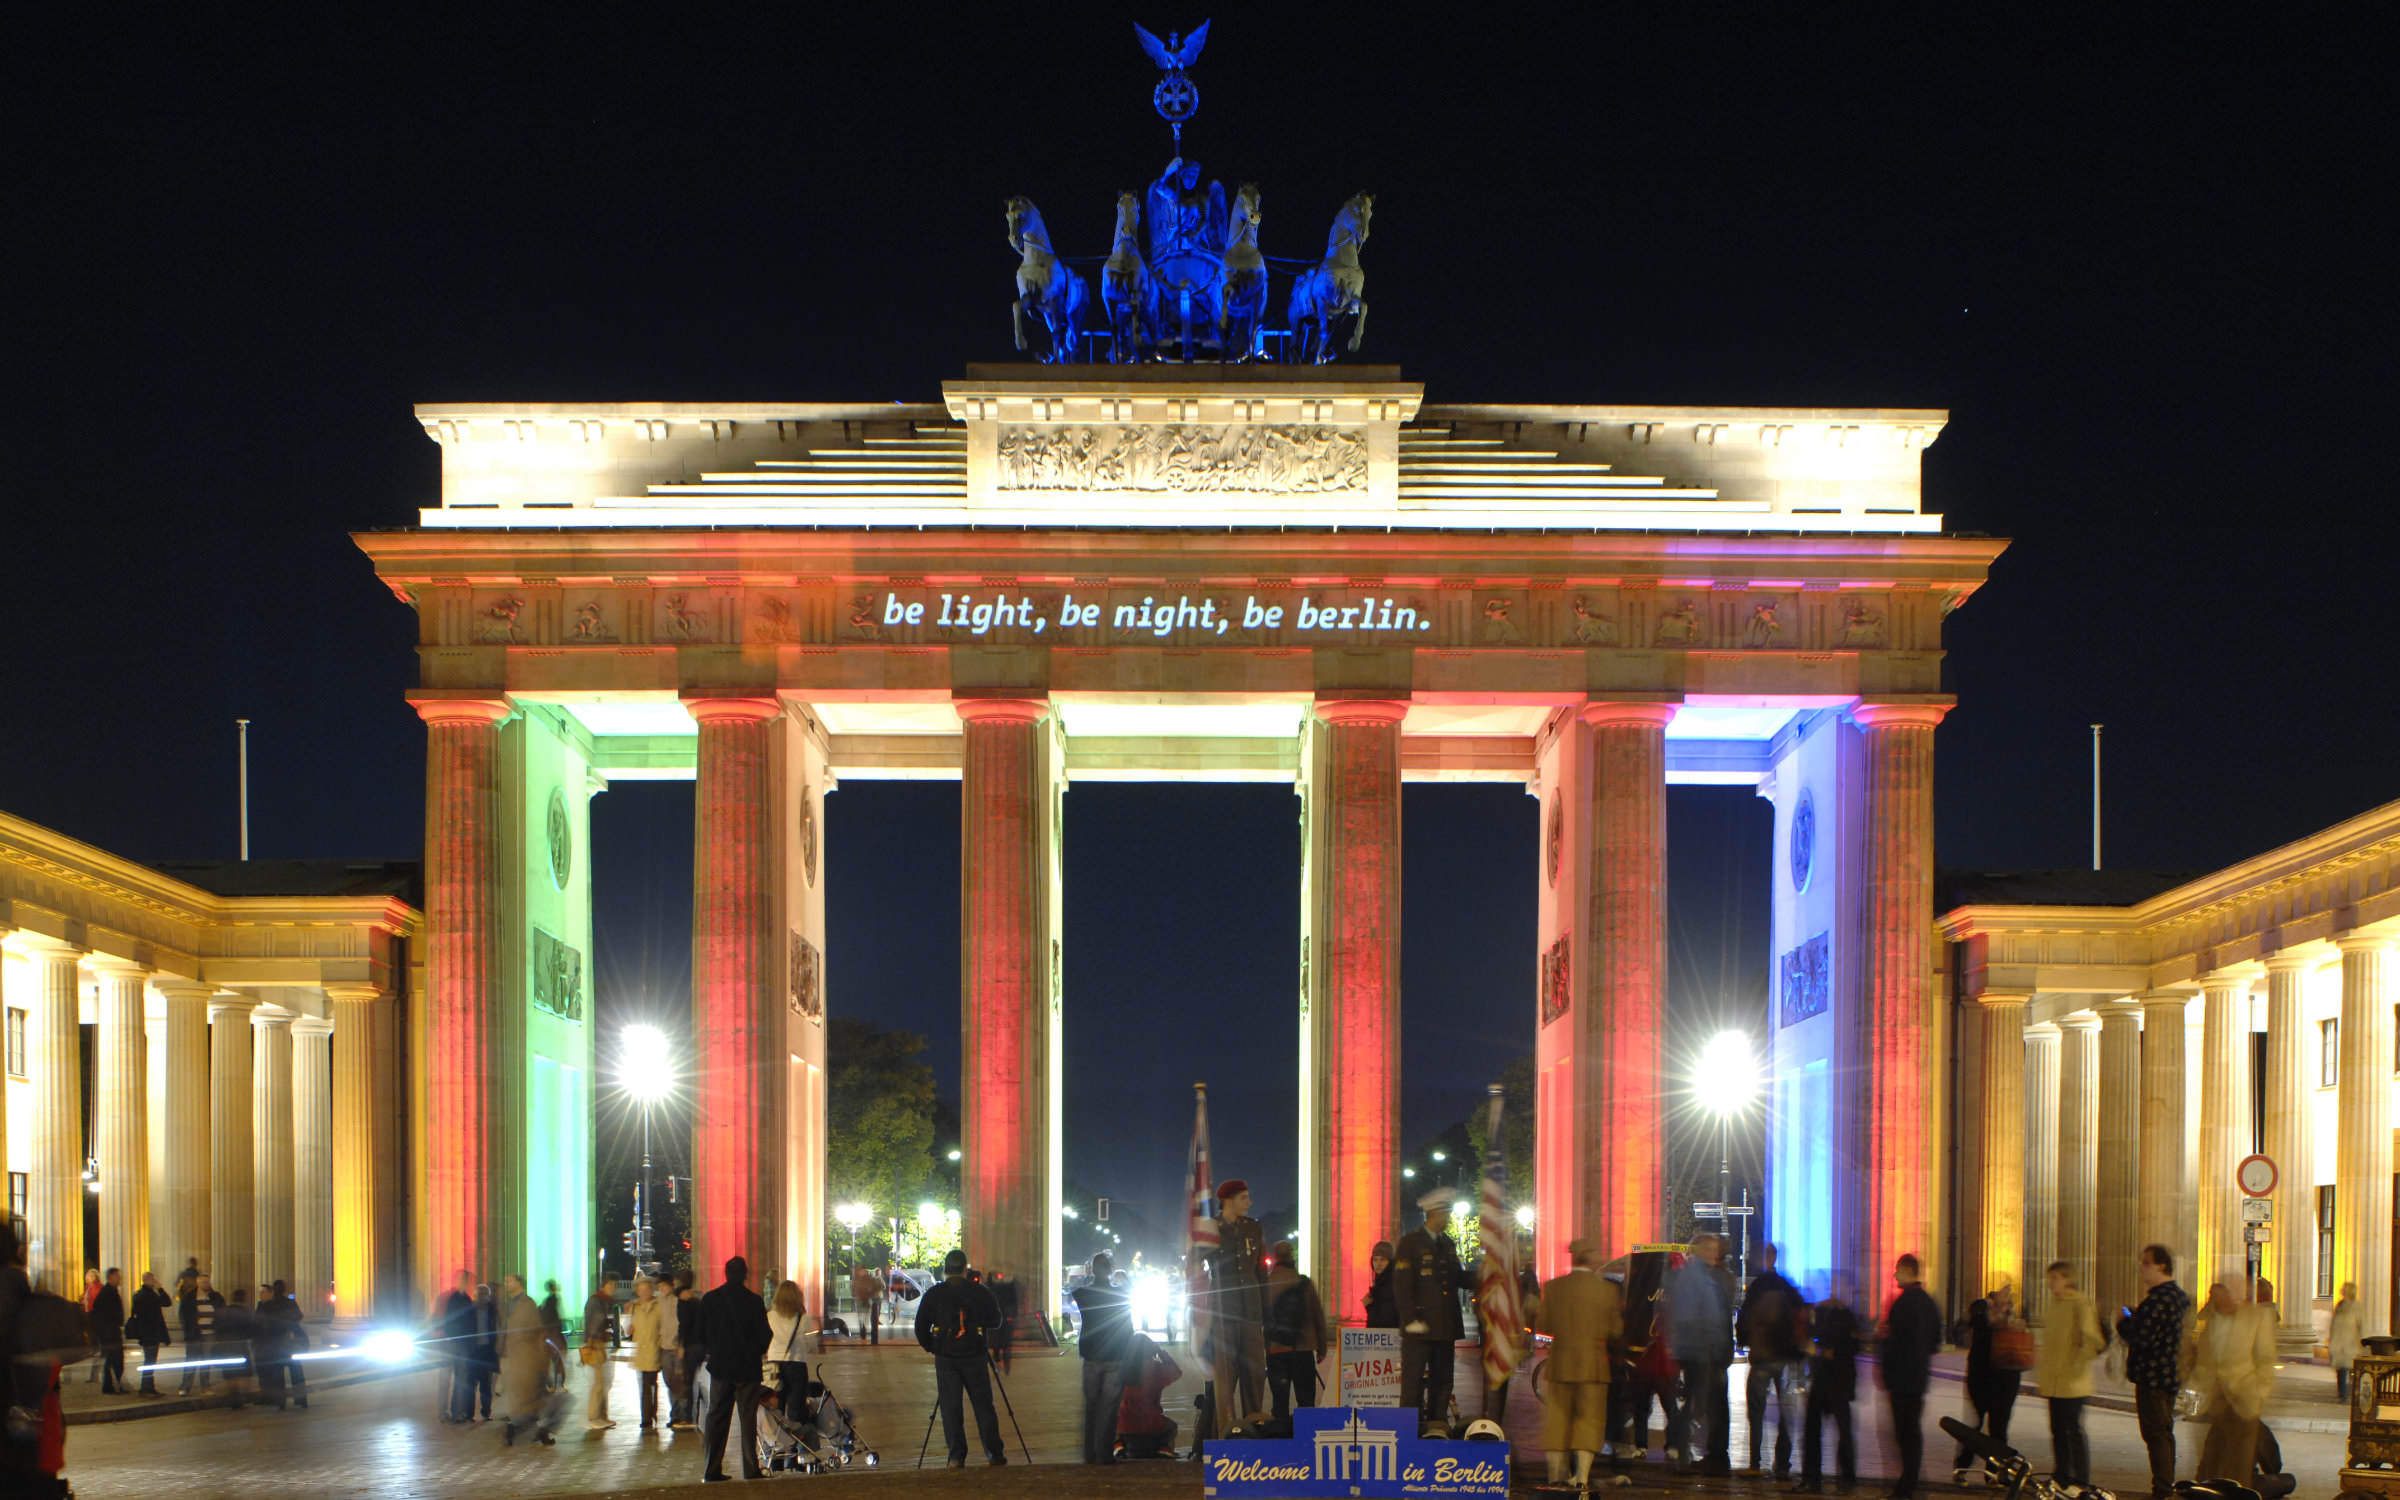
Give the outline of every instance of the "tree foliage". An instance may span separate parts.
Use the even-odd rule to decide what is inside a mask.
[[[873,1221],[859,1233],[860,1244],[882,1243],[889,1218],[914,1219],[921,1201],[950,1199],[948,1184],[937,1179],[934,1151],[937,1107],[935,1075],[922,1057],[927,1041],[917,1033],[887,1029],[857,1017],[836,1015],[827,1020],[828,1209],[856,1202],[872,1209]],[[849,1232],[828,1218],[829,1243],[848,1246]]]
[[[1503,1146],[1507,1177],[1506,1192],[1511,1203],[1532,1202],[1535,1193],[1536,1079],[1533,1057],[1529,1053],[1509,1062],[1500,1079],[1504,1089]],[[1471,1112],[1465,1124],[1478,1176],[1486,1146],[1487,1104]]]

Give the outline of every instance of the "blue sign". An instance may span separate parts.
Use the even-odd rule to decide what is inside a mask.
[[[1484,1497],[1505,1500],[1509,1484],[1508,1446],[1500,1442],[1452,1442],[1418,1438],[1419,1413],[1392,1408],[1301,1408],[1294,1412],[1295,1434],[1290,1440],[1206,1442],[1203,1461],[1204,1496],[1294,1500],[1304,1497]]]

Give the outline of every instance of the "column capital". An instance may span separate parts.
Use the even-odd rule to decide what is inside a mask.
[[[209,1019],[213,1023],[221,1019],[230,1019],[238,1016],[246,1017],[258,1007],[260,1002],[256,996],[234,991],[218,991],[212,994],[209,1003]]]
[[[1975,996],[1977,1003],[1986,1009],[2014,1009],[2021,1010],[2028,1006],[2034,994],[2033,990],[2002,987],[1987,987]]]
[[[2311,973],[2326,962],[2324,954],[2299,953],[2286,950],[2265,958],[2262,965],[2270,976],[2280,973]]]
[[[696,722],[765,722],[780,717],[784,711],[781,701],[772,697],[721,695],[695,690],[680,699],[683,707]]]
[[[2023,1035],[2028,1040],[2058,1040],[2064,1034],[2060,1023],[2049,1021],[2027,1023],[2023,1029]]]
[[[2344,956],[2354,953],[2391,952],[2400,949],[2400,935],[2386,934],[2364,934],[2339,937],[2333,940],[2337,949]]]
[[[1011,697],[961,697],[953,699],[953,708],[962,722],[969,723],[994,720],[1010,722],[1038,722],[1050,712],[1051,706],[1047,698],[1015,696]]]
[[[153,980],[152,986],[165,999],[205,1000],[215,995],[216,987],[205,982],[174,976],[161,976]]]
[[[80,966],[90,971],[95,977],[145,982],[154,971],[151,967],[129,958],[97,951],[87,951],[80,957]]]
[[[335,1023],[329,1018],[301,1015],[293,1018],[292,1027],[295,1035],[308,1036],[330,1036],[335,1028]]]
[[[1312,704],[1316,717],[1330,724],[1396,724],[1404,721],[1410,705],[1406,702],[1388,699],[1321,699]]]
[[[1935,728],[1945,717],[1956,701],[1946,695],[1897,701],[1861,701],[1850,708],[1850,716],[1861,728],[1910,727]]]
[[[262,1029],[278,1026],[287,1026],[300,1018],[294,1013],[275,1005],[259,1004],[253,1010],[250,1018],[254,1027]]]
[[[2103,1026],[2113,1021],[2139,1024],[2142,1012],[2138,999],[2131,996],[2121,996],[2102,1002],[2093,1008]]]
[[[338,982],[326,983],[320,986],[329,1002],[337,1004],[360,1004],[371,1003],[384,998],[386,991],[383,986],[370,981],[356,982]]]
[[[36,930],[19,927],[7,931],[4,945],[7,949],[30,957],[69,962],[78,961],[88,951],[83,946],[44,934]]]
[[[1600,700],[1588,702],[1579,709],[1578,716],[1585,724],[1594,726],[1619,725],[1655,726],[1662,729],[1669,725],[1679,710],[1679,703],[1657,701]]]
[[[2055,1023],[2063,1032],[2083,1032],[2098,1031],[2102,1023],[2102,1015],[2094,1010],[2076,1011],[2059,1017]]]
[[[2199,982],[2202,993],[2229,991],[2246,995],[2264,972],[2263,966],[2248,962],[2232,965],[2203,977]]]
[[[407,693],[407,700],[427,724],[473,724],[498,725],[513,715],[513,706],[503,698],[453,695],[442,690],[417,689]]]

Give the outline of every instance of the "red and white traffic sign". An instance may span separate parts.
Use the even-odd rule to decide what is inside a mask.
[[[2268,1155],[2254,1154],[2243,1159],[2236,1168],[2236,1185],[2245,1194],[2252,1197],[2266,1197],[2272,1194],[2279,1180],[2279,1173],[2275,1163]]]

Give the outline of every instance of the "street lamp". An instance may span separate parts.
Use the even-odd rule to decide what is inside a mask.
[[[626,1026],[620,1036],[619,1084],[640,1105],[643,1133],[642,1161],[636,1220],[636,1273],[641,1271],[645,1257],[654,1253],[651,1213],[650,1171],[652,1167],[650,1128],[652,1107],[671,1090],[673,1081],[665,1034],[656,1026],[640,1023]]]
[[[835,1210],[835,1218],[849,1229],[851,1241],[852,1276],[854,1280],[859,1267],[857,1255],[857,1235],[860,1228],[874,1216],[873,1208],[853,1201],[839,1206]]]
[[[1758,1093],[1758,1070],[1749,1033],[1730,1029],[1714,1035],[1703,1048],[1694,1082],[1706,1106],[1718,1115],[1720,1126],[1720,1200],[1730,1199],[1729,1129],[1731,1117],[1745,1113]],[[1746,1281],[1748,1229],[1745,1215],[1737,1274]],[[1730,1216],[1731,1202],[1721,1201],[1720,1207]]]

